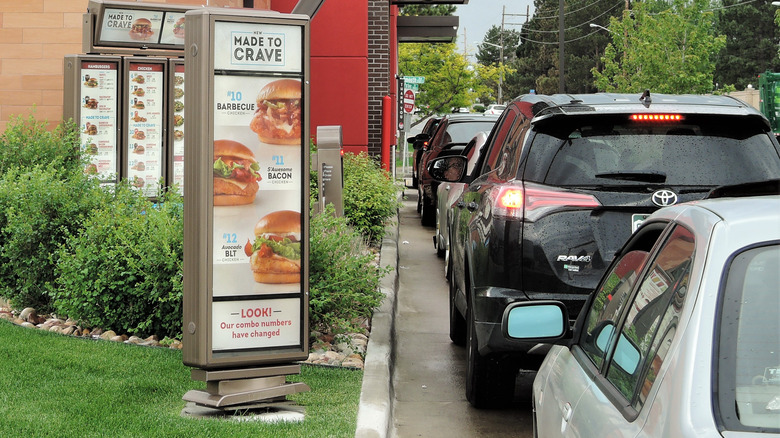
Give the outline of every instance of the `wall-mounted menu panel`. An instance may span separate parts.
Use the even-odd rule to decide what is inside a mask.
[[[121,61],[119,57],[77,55],[70,55],[65,58],[64,116],[66,120],[71,119],[77,124],[80,135],[80,147],[88,161],[83,171],[105,183],[116,183],[120,172],[119,138],[121,123],[120,119],[122,99],[119,92],[121,88]]]
[[[156,197],[161,189],[160,182],[164,175],[166,159],[166,86],[168,59],[162,58],[124,57],[124,72],[126,83],[124,90],[125,104],[125,124],[123,169],[122,176],[149,197]]]

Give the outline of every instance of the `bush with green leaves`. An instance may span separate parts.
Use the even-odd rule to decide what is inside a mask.
[[[34,307],[40,312],[51,311],[51,295],[56,285],[55,260],[52,256],[69,235],[81,229],[88,215],[103,202],[104,194],[96,182],[89,179],[80,170],[68,172],[49,166],[27,168],[7,169],[0,179],[0,295],[10,300],[12,305],[19,307]]]
[[[63,123],[51,131],[47,130],[46,124],[35,120],[32,115],[26,119],[19,117],[10,121],[8,126],[0,137],[0,175],[11,169],[28,169],[38,166],[43,166],[58,170],[66,174],[81,169],[82,161],[79,143],[80,139],[77,127],[74,123]]]
[[[399,206],[399,201],[397,196],[398,190],[390,175],[382,169],[377,161],[364,153],[356,154],[347,153],[343,155],[344,187],[344,214],[352,226],[367,238],[370,243],[375,244],[383,238],[386,220],[395,214]]]
[[[117,187],[111,201],[95,210],[79,233],[70,237],[57,254],[58,289],[55,293],[55,306],[58,312],[83,322],[88,326],[110,328],[118,333],[127,333],[140,336],[156,335],[161,338],[179,336],[182,328],[183,205],[181,197],[171,191],[160,203],[154,204],[136,190],[123,183]]]
[[[369,249],[360,233],[348,225],[345,218],[335,216],[333,204],[328,204],[324,212],[312,216],[310,223],[310,296],[309,301],[311,326],[318,330],[331,333],[359,332],[361,322],[371,316],[373,312],[381,303],[383,295],[379,289],[379,281],[388,272],[377,267],[374,261],[374,255]]]

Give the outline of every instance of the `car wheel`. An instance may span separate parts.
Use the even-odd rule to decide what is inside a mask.
[[[453,280],[450,278],[449,289],[449,321],[450,325],[449,330],[449,335],[451,340],[455,345],[464,346],[467,338],[466,321],[455,305],[456,287]]]
[[[426,196],[423,193],[422,197],[421,216],[421,222],[423,226],[433,226],[435,218],[435,206],[432,205],[432,201]]]
[[[494,357],[481,355],[478,350],[478,343],[476,337],[476,329],[474,317],[470,305],[466,317],[467,325],[466,349],[468,358],[466,382],[466,398],[472,406],[479,409],[505,406],[512,401],[514,393],[516,372],[512,372],[513,368]]]
[[[436,238],[435,243],[436,251],[438,258],[443,258],[445,254],[443,243],[442,244],[443,239],[441,231],[440,213],[440,209],[437,207],[435,210],[435,224],[436,230],[435,234]]]

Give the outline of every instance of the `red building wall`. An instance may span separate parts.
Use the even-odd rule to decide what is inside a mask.
[[[341,125],[342,129],[344,151],[351,152],[368,151],[368,101],[369,97],[368,82],[368,9],[367,2],[350,0],[325,0],[311,23],[310,128],[312,136],[316,136],[317,126]],[[288,14],[299,0],[272,0],[270,9]]]

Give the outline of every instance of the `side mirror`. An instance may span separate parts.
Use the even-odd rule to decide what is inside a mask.
[[[413,145],[414,145],[415,141],[416,141],[418,136],[422,134],[417,134],[419,135],[412,136],[408,138],[406,140],[408,144]]]
[[[505,337],[511,339],[542,343],[551,343],[568,336],[569,332],[568,312],[564,304],[557,301],[524,301],[512,303],[505,309],[502,320],[502,331]]]
[[[431,137],[427,134],[421,133],[414,137],[413,136],[414,140],[412,144],[414,149],[421,149],[426,150],[425,146],[426,146]]]
[[[446,182],[459,182],[463,177],[466,171],[468,159],[466,157],[458,155],[453,155],[434,159],[428,163],[427,168],[428,172],[434,180]]]
[[[621,332],[612,359],[617,366],[630,375],[634,374],[641,360],[641,356],[639,347]],[[615,325],[610,321],[606,321],[597,327],[592,336],[595,337],[595,344],[602,354],[609,348],[615,331]]]

